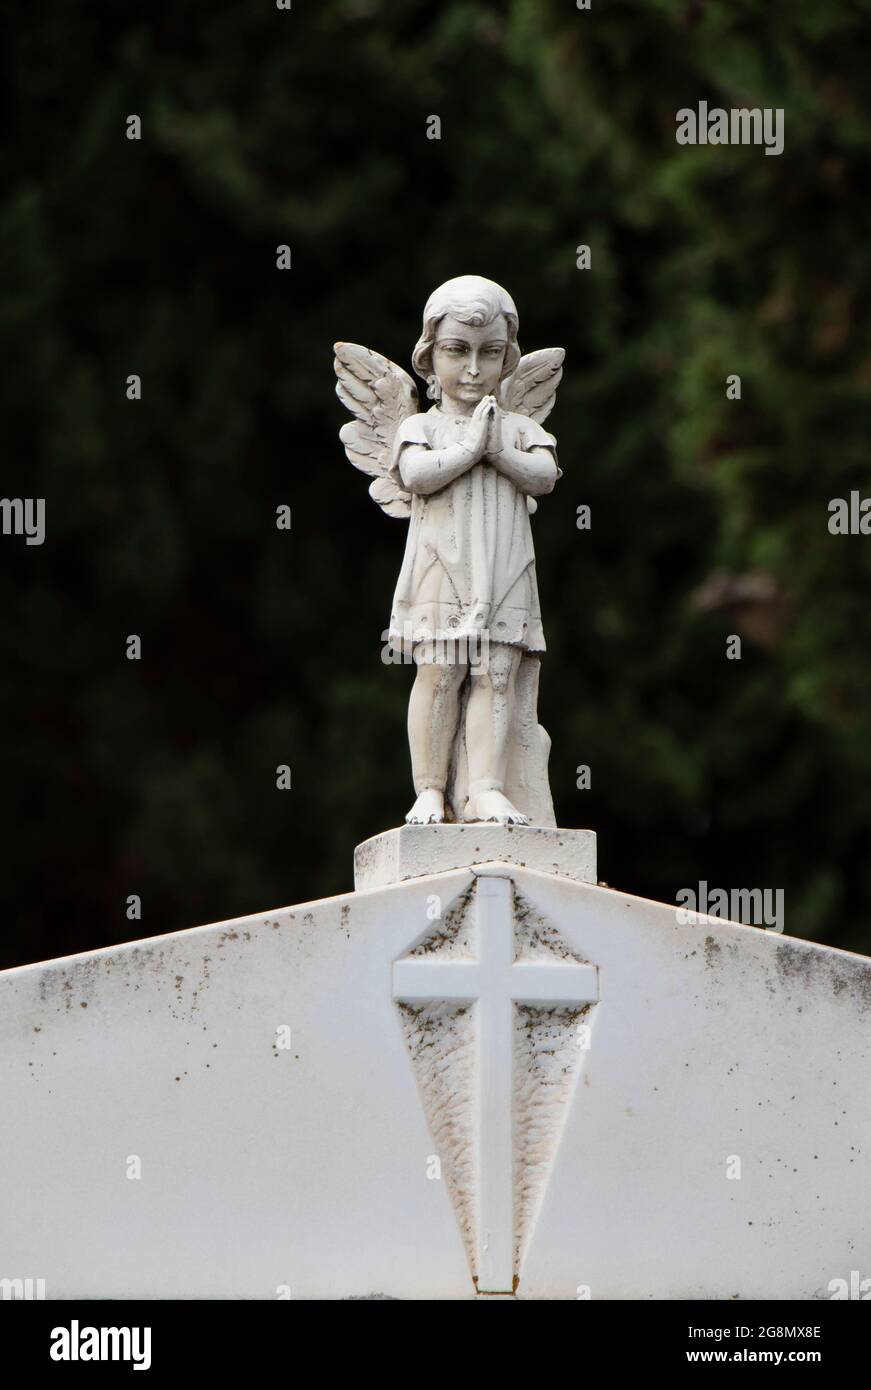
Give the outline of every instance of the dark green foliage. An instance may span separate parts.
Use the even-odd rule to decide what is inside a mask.
[[[5,804],[2,965],[92,947],[348,889],[354,843],[401,820],[411,798],[404,725],[409,671],[383,667],[379,649],[406,532],[374,507],[335,436],[344,415],[332,392],[332,342],[362,340],[407,366],[427,294],[445,277],[475,271],[506,284],[520,308],[522,348],[565,345],[568,368],[553,418],[565,476],[534,521],[548,654],[542,677],[542,717],[554,740],[551,770],[560,823],[599,829],[601,877],[625,889],[671,901],[680,886],[783,887],[788,932],[871,951],[871,620],[871,537],[829,535],[828,499],[871,490],[870,4],[660,0],[577,9],[567,0],[295,0],[289,13],[261,3],[116,6],[60,2],[23,11],[7,46],[5,87],[17,95],[2,157],[7,191],[0,216],[4,495],[46,497],[47,543],[1,538],[0,707]],[[785,151],[675,145],[675,111],[699,101],[785,108]],[[693,600],[715,571],[768,577],[776,598]],[[727,634],[744,636],[743,660],[725,660]],[[143,662],[125,660],[127,634],[142,635]],[[127,894],[143,896],[142,922],[125,920]],[[279,763],[292,765],[293,791],[274,790]],[[275,270],[277,244],[292,246],[293,271]],[[273,526],[279,503],[294,509],[289,535]],[[743,400],[726,401],[725,377],[742,375]],[[592,245],[593,270],[575,269],[577,244]],[[124,398],[130,372],[143,377],[142,402]],[[125,139],[127,114],[142,116],[143,140]],[[592,791],[574,788],[578,764],[591,764]],[[592,531],[575,529],[578,504],[592,506]],[[424,138],[430,113],[444,122],[441,142]]]

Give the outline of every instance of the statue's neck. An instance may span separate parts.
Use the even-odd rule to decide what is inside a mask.
[[[473,413],[474,407],[464,402],[453,401],[443,396],[436,408],[444,415],[453,418],[470,418]]]

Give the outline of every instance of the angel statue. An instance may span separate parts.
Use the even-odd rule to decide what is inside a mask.
[[[376,352],[352,343],[336,343],[337,394],[354,416],[339,432],[350,462],[374,479],[369,493],[388,515],[411,520],[386,640],[392,658],[412,660],[417,667],[409,705],[408,732],[416,800],[405,820],[414,824],[453,821],[556,825],[546,771],[550,741],[537,716],[539,660],[544,649],[530,520],[537,496],[551,492],[561,473],[556,460],[556,439],[541,427],[554,404],[565,352],[555,348],[520,356],[517,307],[500,285],[479,276],[460,276],[440,285],[428,299],[412,363],[434,405],[420,413],[416,386],[406,371]]]

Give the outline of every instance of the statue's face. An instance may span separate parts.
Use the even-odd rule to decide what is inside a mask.
[[[508,343],[507,330],[504,317],[500,316],[490,324],[482,327],[465,324],[451,315],[446,315],[439,323],[433,353],[433,366],[444,395],[456,401],[474,406],[483,396],[496,393],[500,381]]]

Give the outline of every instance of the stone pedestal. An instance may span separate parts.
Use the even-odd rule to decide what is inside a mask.
[[[427,875],[494,862],[524,867],[586,883],[596,883],[596,834],[590,830],[571,830],[533,826],[484,824],[405,825],[376,835],[357,846],[354,856],[354,880],[357,891],[383,887]]]

